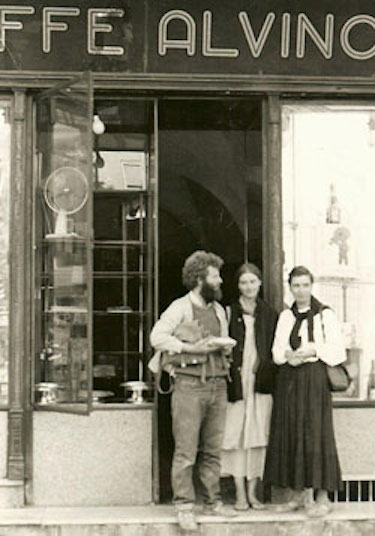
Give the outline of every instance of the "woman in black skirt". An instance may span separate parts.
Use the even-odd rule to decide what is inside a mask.
[[[307,515],[314,517],[326,515],[331,509],[328,493],[341,488],[341,473],[337,454],[333,427],[331,394],[328,382],[326,365],[336,365],[346,360],[346,354],[340,325],[333,311],[312,296],[313,275],[306,267],[298,266],[293,269],[289,276],[289,285],[295,300],[291,308],[283,311],[279,318],[273,346],[273,359],[280,366],[274,402],[269,443],[267,452],[264,481],[275,486],[291,488],[294,492],[292,500],[278,508],[279,511],[291,511],[305,506]]]

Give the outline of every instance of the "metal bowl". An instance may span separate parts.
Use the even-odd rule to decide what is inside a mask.
[[[148,384],[142,381],[128,381],[120,384],[130,394],[129,398],[127,398],[126,402],[133,404],[141,404],[145,402],[143,396],[143,392],[153,389]]]

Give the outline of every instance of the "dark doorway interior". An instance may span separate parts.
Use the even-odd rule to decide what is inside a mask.
[[[225,262],[222,272],[223,278],[224,304],[229,302],[237,295],[233,283],[235,271],[242,262],[249,260],[262,267],[262,235],[261,102],[256,100],[169,100],[160,102],[159,115],[159,182],[160,312],[164,310],[172,300],[186,292],[181,283],[181,268],[186,257],[197,249],[212,251],[221,256]],[[159,399],[159,422],[160,498],[163,503],[171,500],[170,472],[173,449],[170,414],[170,396],[162,395]]]

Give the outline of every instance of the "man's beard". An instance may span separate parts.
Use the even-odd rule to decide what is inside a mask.
[[[214,301],[220,301],[222,297],[222,292],[220,288],[215,289],[209,284],[205,281],[204,281],[200,292],[202,297],[205,301],[206,303],[210,303]]]

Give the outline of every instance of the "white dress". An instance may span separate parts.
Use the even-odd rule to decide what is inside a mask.
[[[221,458],[221,472],[223,476],[228,475],[250,479],[263,476],[266,448],[268,441],[272,403],[272,395],[255,393],[254,389],[255,375],[252,371],[257,355],[255,342],[254,319],[252,315],[247,314],[243,316],[245,325],[245,337],[242,364],[242,377],[243,399],[232,403],[228,403],[227,408],[226,425]]]

